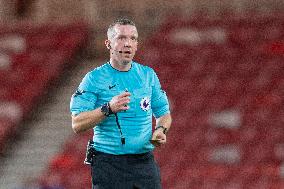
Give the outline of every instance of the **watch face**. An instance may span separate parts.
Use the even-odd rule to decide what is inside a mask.
[[[107,117],[109,114],[109,108],[107,104],[104,104],[101,109],[101,110]]]

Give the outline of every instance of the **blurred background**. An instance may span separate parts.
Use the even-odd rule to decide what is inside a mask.
[[[136,1],[132,0],[76,0],[0,0],[0,189],[82,189],[91,188],[90,170],[88,166],[83,165],[87,141],[92,135],[92,131],[81,134],[72,134],[69,106],[71,96],[86,73],[108,60],[108,52],[104,45],[108,25],[116,18],[122,16],[131,18],[136,22],[139,33],[139,49],[135,59],[141,63],[153,67],[158,74],[162,84],[169,97],[174,121],[165,147],[154,151],[161,170],[163,188],[168,189],[279,189],[284,188],[284,14],[284,0],[177,0],[173,1],[153,0]]]

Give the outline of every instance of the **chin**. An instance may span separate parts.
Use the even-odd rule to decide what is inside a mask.
[[[132,61],[133,60],[123,60],[122,63],[124,65],[130,64]]]

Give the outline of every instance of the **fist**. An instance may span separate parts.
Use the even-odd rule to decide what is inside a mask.
[[[129,109],[130,97],[131,94],[128,92],[124,92],[119,95],[113,97],[109,103],[110,107],[112,111],[112,112],[116,113],[122,111],[128,110]]]
[[[152,136],[152,139],[150,141],[155,147],[159,147],[164,144],[166,143],[166,135],[164,134],[162,129],[159,129],[155,130]]]

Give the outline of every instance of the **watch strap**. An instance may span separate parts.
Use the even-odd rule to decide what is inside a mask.
[[[163,130],[163,133],[166,134],[168,129],[165,127],[161,125],[158,126],[154,129],[157,130],[160,128],[164,129]]]
[[[113,114],[112,110],[111,110],[109,102],[104,104],[103,104],[101,108],[101,112],[106,116],[108,116],[112,114]]]

